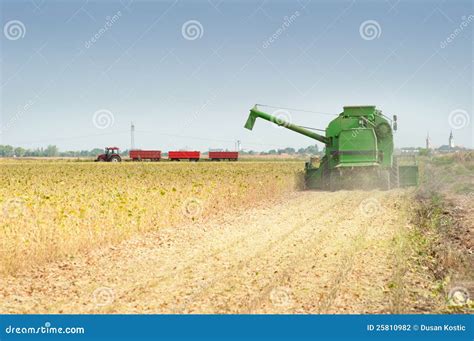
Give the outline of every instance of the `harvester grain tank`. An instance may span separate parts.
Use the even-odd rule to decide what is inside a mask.
[[[399,165],[394,155],[393,130],[397,130],[397,116],[390,119],[374,106],[346,106],[343,111],[327,127],[323,136],[307,128],[286,121],[262,111],[256,105],[250,112],[245,128],[252,130],[257,118],[261,118],[325,144],[325,150],[324,155],[317,166],[310,161],[305,164],[305,179],[306,187],[310,189],[335,190],[340,189],[370,189],[374,188],[387,189],[407,186],[418,185],[418,165]]]

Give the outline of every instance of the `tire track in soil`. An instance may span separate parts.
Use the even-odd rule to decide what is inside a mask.
[[[326,238],[331,231],[341,231],[340,227],[343,227],[346,223],[347,218],[353,217],[352,211],[345,211],[348,212],[337,228],[325,229],[317,235],[311,230],[306,231],[310,235],[303,237],[304,243],[297,246],[296,249],[302,251],[295,256],[293,256],[284,269],[279,271],[279,275],[272,275],[271,281],[262,289],[263,293],[258,297],[251,300],[251,303],[237,311],[240,313],[251,313],[259,303],[263,300],[268,299],[269,293],[275,286],[275,282],[281,282],[282,278],[289,277],[288,273],[288,269],[295,266],[295,265],[299,259],[304,258],[304,253],[306,253],[306,244],[311,243],[317,243],[321,244]],[[344,199],[338,202],[338,206],[344,207],[348,204],[354,207],[354,202],[358,205],[359,203],[354,194],[351,194],[349,198]],[[267,262],[271,261],[275,262],[274,256],[271,255],[265,258]],[[211,301],[215,301],[219,299],[219,296],[213,297],[207,299]],[[276,262],[282,267],[282,262],[280,258]],[[221,284],[221,287],[226,286],[230,288],[231,284]],[[241,297],[240,301],[249,299]],[[322,209],[321,211],[325,211],[327,207]],[[251,264],[247,264],[247,267],[251,267]],[[232,308],[229,312],[235,312]],[[263,253],[263,255],[268,255],[268,253]],[[233,307],[237,306],[236,302]],[[204,296],[202,292],[200,296]],[[317,239],[312,237],[317,236]],[[261,263],[264,260],[260,259]],[[322,222],[324,224],[324,218]]]
[[[342,233],[344,237],[348,237],[345,233],[344,227],[347,225],[347,220],[350,220],[354,215],[353,211],[347,211],[348,213],[339,217],[343,219],[337,224],[325,229],[321,238],[310,238],[306,246],[313,246],[311,256],[308,257],[309,252],[308,251],[309,247],[302,247],[299,254],[295,257],[293,261],[287,264],[283,273],[279,280],[275,281],[278,285],[271,283],[266,286],[262,294],[252,305],[249,313],[255,312],[260,313],[259,309],[264,302],[268,302],[271,295],[272,290],[277,289],[282,287],[287,289],[291,289],[291,279],[297,275],[297,270],[301,261],[305,259],[311,262],[316,263],[324,250],[324,243],[332,240],[336,238]],[[282,306],[281,312],[288,313],[301,313],[305,311],[289,301],[288,304]],[[354,203],[358,201],[353,193],[349,195],[352,196],[351,200],[346,199],[340,202],[341,207],[348,205],[352,207]],[[341,274],[345,270],[340,270],[334,277],[341,279]],[[287,299],[291,302],[291,296]],[[351,259],[349,254],[346,258]],[[358,211],[354,212],[358,215]],[[345,260],[342,264],[346,264]],[[334,295],[337,293],[334,290]]]
[[[219,269],[219,263],[213,271],[220,275],[196,286],[191,295],[186,296],[185,302],[180,303],[177,307],[171,307],[169,312],[176,313],[184,313],[189,312],[186,307],[192,302],[205,295],[208,291],[212,289],[215,284],[223,281],[231,275],[240,271],[245,267],[247,263],[253,259],[257,259],[273,250],[286,240],[293,234],[306,227],[301,224],[297,224],[296,227],[282,233],[276,238],[273,231],[258,230],[248,237],[256,237],[260,234],[264,238],[261,249],[257,249],[256,253],[246,252],[242,252],[243,249],[254,246],[256,240],[252,238],[243,238],[237,243],[231,243],[235,245],[241,244],[242,249],[234,249],[227,248],[223,251],[230,251],[226,258],[235,258],[234,263],[229,267],[223,269]],[[286,216],[288,209],[283,204],[279,211],[280,215]],[[327,210],[332,203],[327,203],[319,208],[322,210]],[[271,224],[282,225],[280,219],[275,219]],[[199,270],[193,269],[192,275],[199,274]],[[193,265],[189,265],[184,269],[191,269]],[[172,282],[175,286],[180,283]],[[175,280],[175,276],[171,279]],[[225,252],[219,253],[221,255]],[[208,267],[207,263],[205,266]]]
[[[339,263],[332,267],[328,266],[329,279],[320,283],[325,290],[318,293],[318,289],[315,290],[315,304],[304,307],[303,312],[311,313],[386,313],[391,311],[390,296],[386,291],[387,285],[391,278],[391,273],[401,259],[393,256],[393,238],[405,228],[407,221],[400,210],[401,205],[405,198],[402,191],[392,191],[373,194],[371,198],[377,200],[381,205],[382,211],[368,216],[361,213],[354,222],[358,226],[356,234],[345,243],[341,243],[335,249],[343,252]],[[304,296],[301,300],[303,305],[311,300]]]
[[[361,249],[363,240],[364,240],[366,231],[367,231],[366,224],[364,226],[356,237],[352,240],[352,244],[348,252],[343,256],[341,268],[336,272],[331,280],[329,285],[330,289],[327,295],[318,303],[317,312],[321,314],[328,313],[329,308],[331,307],[335,300],[340,289],[341,285],[348,277],[349,273],[352,269],[355,262],[355,254]]]
[[[250,263],[253,261],[261,261],[261,258],[268,254],[277,247],[284,246],[284,243],[288,241],[290,237],[305,227],[299,223],[296,227],[283,236],[275,240],[273,240],[267,248],[261,249],[244,263],[242,259],[234,268],[230,269],[224,274],[215,280],[200,291],[195,293],[195,295],[190,299],[188,303],[201,297],[205,297],[207,291],[211,290],[213,285],[219,283],[222,285],[223,281],[228,278],[233,274],[242,273],[236,271],[242,271],[244,267],[250,267]],[[241,313],[251,313],[256,303],[254,303],[260,301],[258,298],[251,301],[238,312]],[[321,243],[330,231],[326,229],[324,233],[315,234],[314,230],[310,231],[310,236],[317,236],[317,238]],[[288,269],[284,269],[280,275],[274,276],[273,281],[278,282],[287,275]],[[272,288],[270,284],[263,289],[265,295],[270,292]],[[217,297],[206,298],[209,301],[214,301],[218,299]],[[330,208],[326,206],[320,208],[324,210]],[[298,245],[302,249],[303,245]],[[178,312],[182,313],[184,309]],[[305,238],[302,243],[308,243],[304,242]]]
[[[255,313],[262,303],[269,300],[273,290],[279,291],[287,289],[291,280],[292,272],[292,268],[295,268],[299,261],[304,258],[307,252],[307,246],[317,244],[324,244],[335,230],[324,228],[319,233],[309,230],[306,231],[309,235],[304,238],[301,244],[291,243],[290,248],[293,247],[299,252],[297,254],[291,257],[287,257],[279,258],[276,262],[281,269],[278,270],[277,275],[272,274],[271,278],[265,286],[259,290],[261,294],[254,298],[250,297],[249,302],[243,309],[242,313]],[[264,260],[267,264],[266,267],[271,268],[271,263],[276,261],[273,257],[268,257]],[[340,204],[345,206],[351,199],[345,198],[341,200]],[[319,223],[324,226],[324,219]],[[283,306],[285,302],[281,302]]]
[[[356,268],[361,273],[367,288],[374,292],[376,299],[369,309],[378,309],[386,303],[379,302],[387,264],[375,262],[385,257],[376,243],[391,237],[392,224],[401,223],[394,209],[389,224],[381,217],[372,218],[361,215],[358,206],[365,198],[374,198],[382,202],[395,200],[398,194],[390,192],[297,192],[279,204],[250,210],[243,216],[227,216],[219,221],[164,229],[154,233],[134,238],[117,246],[66,262],[46,266],[19,277],[0,281],[0,298],[5,302],[0,312],[99,313],[299,313],[332,311],[334,302],[341,298],[341,287],[345,288],[343,297],[360,294],[348,284]],[[108,305],[99,307],[90,301],[93,290],[103,286],[113,288],[114,298]],[[270,297],[273,289],[283,287],[290,289],[291,304],[284,306],[272,304]],[[373,283],[366,280],[371,278],[370,265],[377,267],[378,279]],[[342,312],[359,311],[350,307]],[[375,243],[366,245],[367,240]]]

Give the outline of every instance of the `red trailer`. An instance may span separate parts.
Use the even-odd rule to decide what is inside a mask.
[[[134,161],[148,160],[155,161],[159,161],[161,158],[161,151],[157,150],[131,150],[129,153],[129,157]]]
[[[209,152],[209,157],[208,155],[209,160],[214,161],[226,160],[233,161],[237,161],[238,159],[238,152],[232,152],[216,151],[212,151],[214,152]]]
[[[169,160],[174,161],[184,160],[187,159],[191,161],[198,161],[200,158],[200,152],[198,151],[169,151],[168,156]]]

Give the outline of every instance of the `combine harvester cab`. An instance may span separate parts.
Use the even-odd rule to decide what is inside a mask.
[[[252,130],[257,118],[261,118],[314,139],[325,144],[325,150],[324,155],[316,165],[311,160],[305,164],[305,184],[308,189],[332,190],[345,189],[387,189],[417,185],[418,181],[418,168],[417,164],[405,165],[399,165],[394,155],[393,132],[397,127],[397,117],[393,115],[393,121],[385,116],[374,106],[344,106],[344,111],[331,121],[325,131],[325,136],[316,133],[306,128],[285,121],[261,111],[255,106],[251,111],[244,128]]]

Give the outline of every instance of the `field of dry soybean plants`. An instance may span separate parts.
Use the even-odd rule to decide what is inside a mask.
[[[298,172],[301,168],[301,163],[293,162],[279,164],[277,169],[274,163],[215,164],[195,163],[169,164],[143,163],[103,164],[71,162],[44,162],[40,161],[22,162],[7,161],[0,163],[0,202],[2,209],[0,248],[2,255],[0,262],[0,274],[15,274],[32,266],[56,260],[71,258],[84,251],[113,244],[140,233],[181,224],[191,224],[221,215],[229,210],[252,206],[262,201],[278,197],[295,189],[298,185]]]

